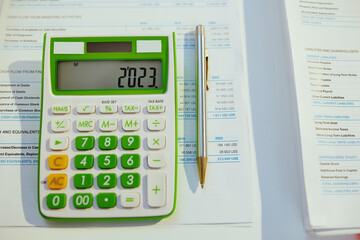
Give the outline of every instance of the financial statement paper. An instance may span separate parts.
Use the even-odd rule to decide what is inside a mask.
[[[358,233],[360,226],[360,214],[354,214],[360,211],[360,155],[359,151],[360,141],[360,115],[358,110],[360,106],[359,90],[360,70],[360,24],[359,1],[353,0],[342,1],[338,0],[294,1],[285,0],[285,4],[288,23],[294,73],[294,108],[298,117],[298,134],[301,146],[302,170],[306,202],[307,228],[326,234],[335,234],[334,230],[342,230],[342,233]]]
[[[254,222],[254,186],[255,156],[252,135],[245,48],[241,20],[240,2],[228,0],[180,1],[102,1],[95,0],[22,1],[4,0],[1,8],[0,35],[0,188],[0,226],[47,226],[49,222],[41,218],[37,208],[37,160],[41,94],[41,68],[43,40],[44,33],[61,34],[90,34],[105,35],[170,33],[175,31],[176,39],[178,106],[178,170],[176,207],[173,215],[160,223],[187,224],[240,223],[246,225]],[[194,28],[198,23],[206,26],[206,43],[210,58],[209,84],[207,113],[208,121],[208,150],[209,160],[205,190],[199,184],[196,160],[196,116],[195,49]]]

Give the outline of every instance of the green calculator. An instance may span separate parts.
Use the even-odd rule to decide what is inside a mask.
[[[176,73],[174,34],[147,36],[65,36],[45,35],[43,53],[42,88],[38,175],[38,204],[41,215],[47,219],[60,220],[86,220],[162,218],[170,215],[175,209],[177,162],[177,120]]]

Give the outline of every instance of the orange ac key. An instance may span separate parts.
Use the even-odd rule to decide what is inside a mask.
[[[64,189],[67,185],[67,175],[65,174],[49,174],[47,178],[47,185],[49,188],[50,189]]]

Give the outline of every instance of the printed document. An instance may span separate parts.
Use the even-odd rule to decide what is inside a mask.
[[[42,46],[44,33],[61,34],[96,34],[101,35],[142,34],[167,33],[176,32],[177,75],[179,104],[178,109],[179,130],[177,196],[175,214],[160,222],[180,224],[204,224],[223,223],[250,224],[254,222],[254,175],[255,159],[251,125],[244,45],[242,32],[240,2],[233,0],[210,0],[189,2],[177,1],[103,1],[96,0],[19,1],[4,0],[2,5],[0,19],[0,191],[0,226],[46,226],[50,223],[42,219],[37,210],[37,161],[40,106]],[[196,139],[195,50],[194,29],[199,23],[206,26],[206,44],[209,51],[210,61],[208,101],[208,137],[209,161],[205,187],[202,191],[199,181],[196,160]]]
[[[295,84],[302,152],[302,161],[310,228],[317,230],[336,228],[360,228],[360,223],[360,191],[360,94],[360,2],[356,0],[318,0],[310,1],[296,0],[285,0],[286,6],[293,60]]]

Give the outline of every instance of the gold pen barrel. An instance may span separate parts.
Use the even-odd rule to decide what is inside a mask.
[[[198,170],[199,174],[199,179],[202,189],[205,183],[205,179],[207,166],[207,162],[208,158],[206,157],[197,157]]]

